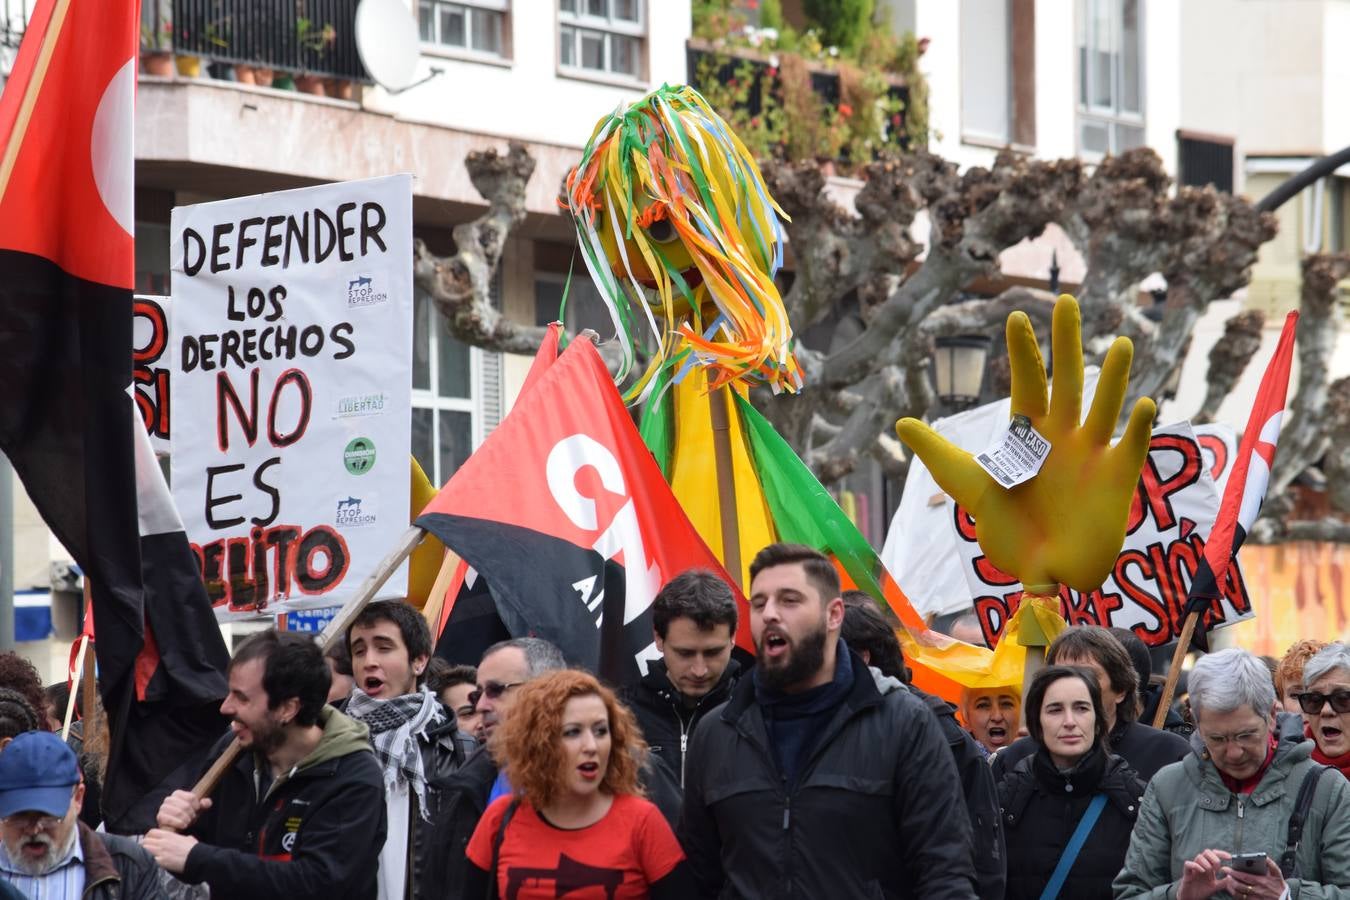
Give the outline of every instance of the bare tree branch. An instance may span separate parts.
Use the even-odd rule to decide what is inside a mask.
[[[1268,493],[1281,494],[1303,470],[1318,460],[1327,447],[1328,439],[1323,417],[1327,402],[1329,362],[1334,349],[1340,319],[1336,301],[1336,283],[1350,275],[1350,254],[1326,255],[1312,255],[1303,260],[1299,319],[1296,336],[1299,371],[1298,389],[1286,412],[1277,455]]]
[[[1265,315],[1257,309],[1237,314],[1226,322],[1223,336],[1216,342],[1209,355],[1206,396],[1199,411],[1191,421],[1200,424],[1212,422],[1222,402],[1231,391],[1246,368],[1250,360],[1260,347]]]

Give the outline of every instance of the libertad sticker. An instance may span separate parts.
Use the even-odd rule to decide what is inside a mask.
[[[975,457],[977,463],[992,477],[1007,489],[1029,480],[1039,472],[1051,449],[1050,442],[1033,427],[1028,417],[1017,413],[1011,419],[1005,431],[997,438],[992,446]]]

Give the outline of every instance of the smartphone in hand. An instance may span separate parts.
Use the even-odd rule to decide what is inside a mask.
[[[1233,854],[1226,864],[1234,870],[1253,875],[1267,875],[1267,855],[1264,851],[1247,853]]]

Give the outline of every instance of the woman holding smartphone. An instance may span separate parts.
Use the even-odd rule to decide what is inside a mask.
[[[1073,898],[1110,900],[1113,879],[1120,869],[1145,788],[1129,765],[1105,748],[1106,720],[1096,676],[1089,670],[1066,666],[1053,666],[1040,670],[1033,679],[1026,698],[1026,726],[1037,749],[1008,773],[999,787],[1007,847],[1007,900]]]

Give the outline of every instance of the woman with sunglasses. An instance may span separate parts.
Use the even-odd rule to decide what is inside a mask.
[[[1067,666],[1051,666],[1036,672],[1027,694],[1025,723],[1037,752],[1021,760],[999,785],[1007,850],[1007,900],[1027,898],[1112,898],[1112,879],[1120,869],[1145,786],[1124,760],[1110,753],[1105,744],[1106,720],[1098,679],[1090,670]]]
[[[693,895],[680,845],[657,807],[642,796],[637,774],[646,748],[630,712],[589,673],[562,669],[516,687],[510,715],[490,736],[489,747],[510,773],[511,793],[490,803],[466,849],[469,865],[462,896],[550,900],[587,886],[603,888],[603,896],[616,900],[683,898]]]
[[[1317,745],[1312,754],[1313,760],[1336,769],[1350,779],[1350,648],[1341,643],[1332,643],[1320,650],[1304,665],[1302,690],[1296,694],[1306,725],[1306,733]]]

